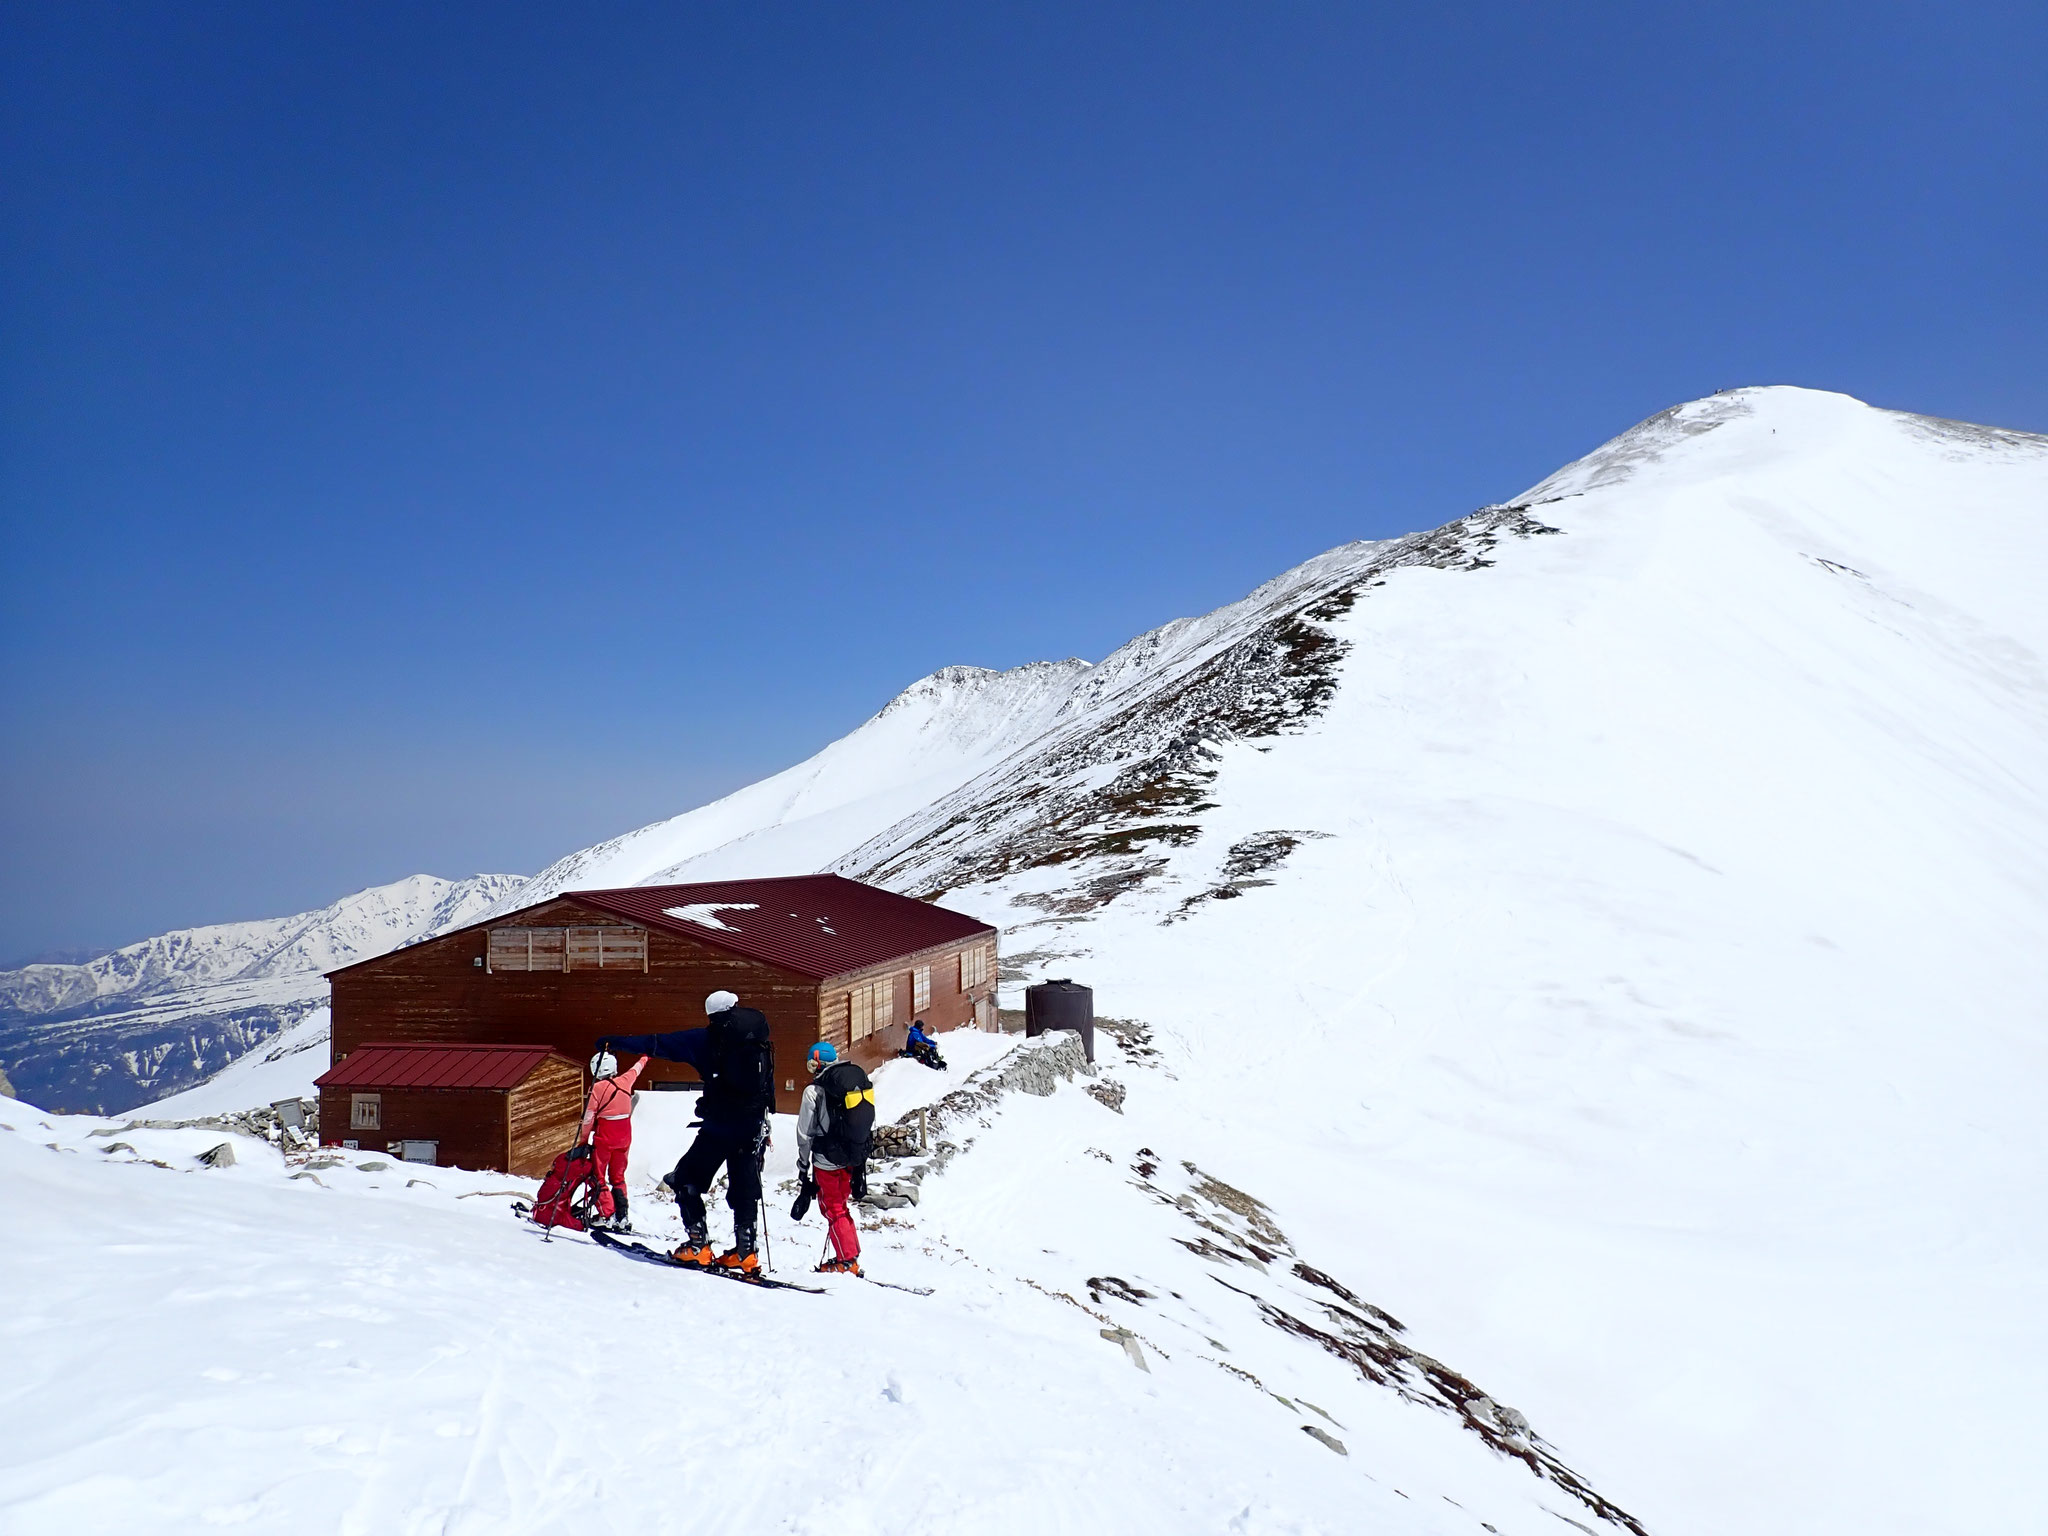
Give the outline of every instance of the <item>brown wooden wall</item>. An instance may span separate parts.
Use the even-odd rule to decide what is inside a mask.
[[[438,1165],[507,1172],[506,1093],[500,1090],[466,1089],[387,1089],[364,1086],[321,1089],[320,1105],[322,1140],[332,1145],[354,1139],[363,1152],[397,1156],[386,1149],[405,1139],[436,1140]],[[381,1126],[374,1130],[350,1129],[352,1095],[375,1092],[381,1099]]]
[[[424,942],[336,974],[332,980],[331,1065],[363,1045],[376,1042],[548,1044],[579,1065],[588,1062],[602,1036],[657,1033],[703,1025],[703,997],[724,988],[767,1016],[775,1049],[778,1111],[795,1113],[807,1077],[802,1064],[811,1044],[822,1038],[871,1071],[901,1050],[911,1018],[921,1016],[935,1032],[974,1024],[978,1003],[993,1013],[995,938],[992,933],[934,948],[820,983],[662,930],[649,930],[647,970],[489,971],[484,964],[488,929],[479,928]],[[849,1039],[848,992],[884,974],[896,978],[894,1020],[853,1047]],[[620,920],[563,898],[508,917],[491,927],[619,926]],[[959,953],[979,945],[991,950],[987,981],[965,992],[959,987]],[[913,1014],[912,972],[926,963],[932,967],[931,1006]],[[692,1068],[655,1061],[641,1084],[696,1079]]]
[[[524,1081],[509,1092],[506,1110],[507,1128],[506,1171],[524,1177],[541,1177],[549,1171],[556,1156],[571,1147],[586,1101],[584,1075],[568,1062],[554,1057],[545,1059]]]
[[[857,972],[831,978],[820,987],[818,1038],[830,1041],[842,1055],[870,1071],[901,1052],[912,1020],[921,1016],[932,1033],[974,1025],[977,1003],[985,998],[992,1013],[996,970],[996,939],[994,933],[943,945]],[[896,1002],[892,1022],[854,1045],[850,1038],[849,995],[852,989],[886,975],[894,977]],[[978,946],[987,946],[990,956],[985,984],[964,990],[960,986],[959,953]],[[930,1005],[922,1010],[912,1009],[914,970],[927,964],[932,968]]]
[[[364,1044],[386,1041],[406,1043],[546,1043],[580,1064],[588,1062],[601,1036],[661,1033],[703,1025],[703,997],[716,989],[730,990],[770,1019],[778,1076],[778,1110],[794,1113],[804,1084],[803,1057],[818,1032],[819,989],[814,981],[659,930],[650,930],[647,970],[486,971],[487,929],[478,928],[430,940],[334,975],[332,982],[331,1061],[336,1062]],[[490,926],[619,925],[621,920],[560,898]],[[641,1082],[694,1081],[697,1074],[681,1064],[653,1063]]]

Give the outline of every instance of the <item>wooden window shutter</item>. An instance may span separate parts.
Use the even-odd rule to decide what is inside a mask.
[[[863,1039],[872,1031],[872,994],[867,986],[857,986],[849,992],[849,1003],[850,1037],[854,1042]]]
[[[645,930],[631,927],[583,927],[566,929],[565,970],[607,969],[629,969],[645,971],[647,967],[647,935]]]
[[[600,964],[603,968],[639,970],[645,972],[648,967],[648,935],[646,930],[633,927],[616,927],[600,930]]]
[[[931,1004],[931,966],[923,966],[915,969],[913,973],[912,1010],[914,1014],[920,1014],[929,1009]]]
[[[873,1009],[873,1029],[883,1029],[893,1024],[895,989],[894,977],[889,976],[872,983],[875,993],[875,1001]]]
[[[565,932],[564,970],[595,969],[601,964],[602,928],[569,928]]]

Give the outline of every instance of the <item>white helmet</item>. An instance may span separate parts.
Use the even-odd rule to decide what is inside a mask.
[[[591,1076],[596,1079],[608,1079],[616,1076],[619,1070],[617,1058],[609,1051],[601,1050],[591,1058],[590,1067]]]
[[[713,1015],[738,1006],[739,998],[730,991],[720,990],[710,993],[705,1000],[705,1010],[707,1015]]]

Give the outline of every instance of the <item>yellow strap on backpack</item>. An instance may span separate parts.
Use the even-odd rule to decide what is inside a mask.
[[[871,1105],[875,1103],[872,1088],[865,1090],[851,1090],[845,1096],[845,1108],[850,1111],[857,1108],[864,1100]]]

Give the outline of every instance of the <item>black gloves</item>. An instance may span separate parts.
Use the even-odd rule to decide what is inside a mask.
[[[851,1193],[854,1200],[858,1201],[864,1199],[868,1194],[865,1163],[852,1170],[851,1177]]]
[[[793,1222],[801,1222],[807,1214],[817,1195],[817,1187],[815,1181],[807,1171],[800,1177],[800,1189],[797,1197],[791,1208],[790,1217]]]

